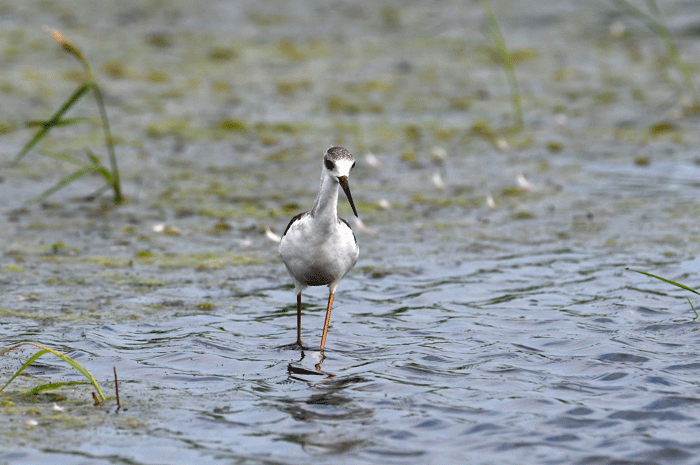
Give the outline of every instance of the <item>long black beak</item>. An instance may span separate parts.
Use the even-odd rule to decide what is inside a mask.
[[[339,176],[338,179],[339,183],[343,190],[352,208],[354,215],[359,218],[353,201],[348,182],[347,176]]]

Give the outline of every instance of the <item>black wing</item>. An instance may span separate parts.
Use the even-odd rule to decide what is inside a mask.
[[[342,218],[338,218],[341,222],[345,224],[351,231],[351,232],[353,235],[354,240],[356,245],[357,245],[356,237],[355,236],[350,225],[346,220]],[[295,219],[291,220],[294,221],[294,220]]]
[[[308,213],[309,212],[303,212],[295,216],[291,219],[284,232],[282,236],[283,238],[293,223],[300,219],[302,219],[300,218]]]

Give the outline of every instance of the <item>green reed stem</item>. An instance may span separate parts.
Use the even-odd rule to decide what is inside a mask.
[[[55,32],[54,37],[63,45],[64,49],[77,58],[82,64],[87,75],[93,91],[99,111],[105,137],[105,142],[111,166],[111,185],[114,191],[114,200],[117,205],[123,202],[123,198],[121,192],[120,179],[114,147],[114,141],[110,127],[104,103],[103,96],[91,67],[79,49]]]
[[[102,122],[105,135],[105,141],[111,167],[111,185],[114,191],[114,201],[117,205],[122,203],[123,199],[121,191],[119,171],[118,170],[116,155],[114,149],[114,140],[111,132],[103,99],[102,93],[94,78],[89,66],[86,69],[93,85],[93,89]]]
[[[624,0],[613,0],[613,3],[622,11],[637,19],[643,23],[658,37],[664,42],[669,56],[680,74],[686,88],[692,95],[694,105],[700,105],[700,96],[692,82],[690,68],[683,61],[674,42],[668,27],[664,24],[662,15],[655,0],[647,0],[649,7],[653,14],[657,16],[658,20]]]
[[[35,201],[41,200],[86,174],[95,172],[101,174],[114,192],[114,201],[117,206],[124,201],[121,189],[120,178],[114,146],[114,139],[110,127],[103,96],[92,69],[80,50],[57,31],[51,31],[55,40],[70,54],[76,58],[84,68],[88,81],[80,86],[49,120],[41,122],[31,121],[31,125],[40,126],[36,133],[17,155],[14,160],[15,164],[21,160],[25,155],[55,127],[81,123],[88,121],[84,118],[64,118],[64,116],[88,91],[92,91],[95,97],[105,138],[105,143],[110,163],[111,170],[106,169],[91,151],[86,150],[90,163],[77,162],[82,168],[64,179],[38,197]],[[77,160],[72,157],[48,153],[43,153],[54,158],[68,160],[73,163]]]
[[[502,65],[504,67],[511,90],[511,100],[514,111],[517,128],[523,126],[523,119],[521,97],[513,63],[492,8],[489,0],[482,0],[481,2],[484,7],[489,24],[491,36],[497,48]]]

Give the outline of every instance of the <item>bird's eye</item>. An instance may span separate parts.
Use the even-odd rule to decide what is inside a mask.
[[[334,161],[328,160],[330,159],[325,159],[324,161],[325,167],[329,170],[333,170],[335,166],[333,162]]]
[[[352,170],[355,166],[355,163],[354,161],[351,167]]]

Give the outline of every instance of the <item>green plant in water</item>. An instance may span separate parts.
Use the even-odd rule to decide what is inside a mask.
[[[671,33],[663,21],[661,13],[655,0],[647,0],[648,8],[657,19],[638,8],[632,5],[625,0],[611,0],[620,10],[644,23],[652,32],[664,42],[669,56],[681,76],[685,86],[692,96],[694,106],[700,106],[700,96],[697,91],[692,82],[690,68],[683,61],[678,50],[673,42]]]
[[[632,269],[628,268],[628,270],[632,271],[654,278],[673,285],[680,288],[687,290],[696,294],[700,296],[700,292],[688,286],[656,275],[646,272]],[[697,318],[700,316],[692,303],[688,297],[688,301]]]
[[[0,351],[0,356],[23,345],[32,345],[42,349],[35,354],[25,363],[20,368],[0,390],[1,392],[18,376],[28,367],[41,356],[48,353],[52,353],[63,360],[78,371],[88,379],[89,383],[85,382],[66,382],[52,383],[41,385],[23,393],[24,395],[37,393],[44,390],[53,389],[64,386],[83,384],[92,384],[98,393],[100,401],[104,402],[106,399],[93,375],[84,367],[79,363],[71,358],[57,351],[33,342],[24,342]]]
[[[516,126],[520,129],[523,125],[523,120],[521,98],[513,64],[512,58],[507,49],[505,41],[502,35],[489,0],[480,0],[484,7],[489,24],[490,33],[498,51],[501,63],[506,73],[511,90],[511,99],[516,121]]]
[[[64,118],[64,116],[83,96],[92,91],[98,107],[111,169],[108,169],[90,149],[86,148],[87,161],[82,160],[66,154],[45,151],[39,152],[46,156],[80,166],[78,170],[60,181],[56,185],[42,193],[35,201],[40,201],[62,188],[85,175],[95,173],[101,175],[107,183],[107,188],[111,188],[114,193],[114,201],[117,205],[123,202],[116,156],[114,148],[114,143],[107,116],[102,94],[89,64],[79,49],[65,38],[57,31],[51,31],[55,40],[69,53],[79,60],[85,71],[88,80],[80,86],[49,120],[29,123],[29,125],[40,126],[32,138],[15,157],[13,164],[17,163],[39,142],[55,127],[71,125],[86,122],[86,118]]]

